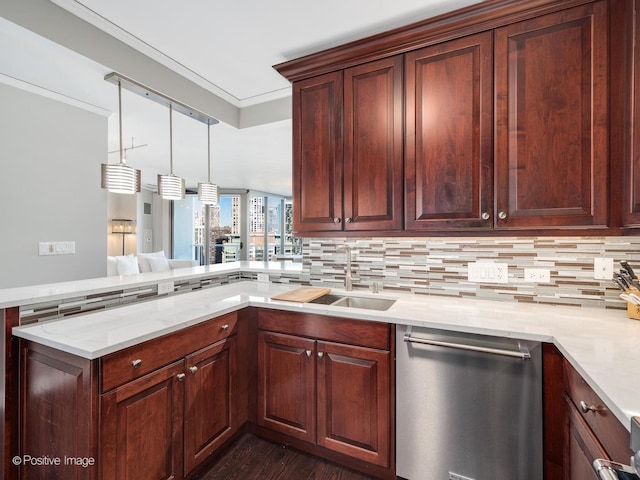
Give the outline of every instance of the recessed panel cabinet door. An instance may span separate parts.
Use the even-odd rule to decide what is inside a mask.
[[[402,172],[402,56],[395,56],[344,70],[344,230],[400,230],[402,226],[403,177]]]
[[[493,45],[491,31],[406,53],[405,59],[406,130],[405,165],[405,182],[406,188],[405,227],[411,230],[429,229],[436,230],[471,228],[490,229],[493,223],[492,215],[492,138],[493,84],[492,57]]]
[[[186,357],[184,454],[185,458],[185,476],[233,435],[237,427],[237,417],[235,408],[238,402],[235,393],[236,377],[236,337],[233,336]]]
[[[496,228],[583,227],[606,226],[608,222],[608,90],[607,63],[608,39],[606,2],[600,1],[496,29],[495,44],[495,75],[496,95],[495,130],[496,194]]]
[[[183,361],[179,361],[122,386],[102,396],[101,421],[101,460],[102,478],[124,480],[170,480],[183,478],[183,452],[182,448],[183,422],[183,383],[179,379],[179,375],[183,374]]]
[[[342,115],[343,95],[342,72],[336,72],[293,83],[293,192],[294,232],[329,231],[342,230],[342,173],[343,169],[342,146]]]
[[[258,335],[258,363],[259,367],[258,378],[258,425],[313,443],[315,442],[315,399],[316,395],[315,382],[315,341],[306,338],[261,331]]]
[[[390,391],[390,352],[368,348],[324,342],[318,342],[318,355],[317,444],[331,450],[357,458],[367,462],[387,467],[390,461]]]

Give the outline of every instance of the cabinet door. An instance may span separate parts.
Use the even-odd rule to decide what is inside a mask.
[[[608,43],[606,2],[600,1],[496,29],[495,43],[496,127],[495,159],[497,228],[583,227],[606,226],[608,221],[608,94],[607,59]]]
[[[390,461],[390,355],[388,351],[324,342],[318,342],[318,355],[317,442],[320,446],[375,464],[387,467]]]
[[[233,336],[186,357],[185,405],[184,440],[185,476],[233,435],[237,429],[237,417],[235,407],[238,402],[235,394],[236,374],[236,337]]]
[[[306,338],[261,331],[258,335],[258,363],[259,367],[258,378],[258,425],[310,442],[315,442],[315,398],[316,394],[315,381],[315,363],[314,359],[315,341]]]
[[[183,373],[183,361],[179,361],[122,386],[101,397],[101,458],[102,478],[124,480],[170,480],[183,478],[182,447],[183,421],[183,385],[178,376]]]
[[[567,396],[566,401],[566,406],[568,410],[568,447],[566,452],[569,458],[565,460],[564,464],[569,469],[567,473],[568,480],[595,480],[599,479],[592,466],[593,461],[598,458],[609,459],[604,450],[583,419],[577,411],[571,400]]]
[[[342,116],[343,94],[342,72],[336,72],[293,83],[293,193],[294,231],[300,233],[318,231],[342,231],[342,173],[343,169],[342,130]]]
[[[633,55],[632,60],[631,89],[632,91],[630,95],[633,100],[631,107],[632,124],[631,139],[628,156],[624,162],[623,189],[623,204],[622,209],[624,226],[640,227],[640,40],[635,39],[632,48]],[[627,13],[631,18],[633,23],[632,30],[636,35],[628,34],[628,39],[635,38],[640,30],[640,0],[634,0]]]
[[[344,70],[344,230],[400,230],[402,226],[403,177],[402,172],[402,56],[395,56]]]
[[[405,151],[405,182],[406,188],[405,227],[412,230],[478,228],[491,229],[493,224],[491,217],[493,204],[492,196],[493,162],[492,140],[493,82],[492,59],[493,43],[490,31],[410,52],[405,57],[406,146]]]

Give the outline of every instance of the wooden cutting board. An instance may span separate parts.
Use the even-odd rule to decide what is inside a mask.
[[[276,300],[306,303],[330,292],[332,290],[328,288],[310,287],[302,287],[297,289],[273,296],[271,299]]]

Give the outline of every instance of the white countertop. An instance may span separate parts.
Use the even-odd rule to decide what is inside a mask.
[[[51,301],[90,294],[97,294],[121,288],[139,287],[156,284],[160,282],[186,280],[201,277],[239,272],[274,273],[274,274],[291,273],[300,274],[302,270],[302,264],[293,262],[255,262],[244,261],[175,269],[165,272],[151,272],[118,276],[114,276],[38,285],[0,289],[0,308],[7,308],[22,305]]]
[[[348,293],[352,295],[397,298],[397,302],[388,310],[383,312],[351,308],[277,301],[270,300],[271,296],[297,288],[297,285],[260,283],[245,281],[78,316],[15,328],[14,335],[92,359],[180,329],[219,315],[249,306],[264,307],[451,330],[455,331],[513,337],[554,343],[626,427],[630,428],[630,417],[640,415],[640,384],[637,380],[640,366],[640,321],[627,319],[625,311],[491,301],[390,293],[373,294],[357,291]]]

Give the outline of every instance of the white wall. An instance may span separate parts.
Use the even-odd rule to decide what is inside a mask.
[[[107,192],[100,187],[100,164],[107,161],[107,117],[4,84],[0,85],[0,288],[38,284],[96,277],[106,275],[107,233]],[[39,241],[75,241],[76,254],[72,255],[38,256]]]

